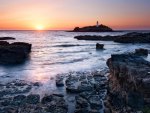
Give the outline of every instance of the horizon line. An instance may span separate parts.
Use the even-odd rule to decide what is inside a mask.
[[[58,29],[54,30],[56,29],[52,30],[40,30],[26,29],[0,29],[0,31],[72,31],[70,30],[65,30],[59,29],[61,30]],[[150,29],[116,29],[118,30],[113,30],[116,31],[150,31]]]

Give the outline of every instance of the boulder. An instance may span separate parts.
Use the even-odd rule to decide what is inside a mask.
[[[147,49],[139,48],[141,49],[136,49],[135,52],[136,55],[144,56],[148,56],[148,50]]]
[[[24,62],[27,57],[28,59],[28,56],[31,51],[31,47],[32,45],[27,43],[21,42],[17,42],[10,44],[8,42],[2,41],[0,43],[0,64],[16,64]]]
[[[97,51],[99,49],[103,49],[104,48],[104,44],[101,44],[97,43],[96,46]]]

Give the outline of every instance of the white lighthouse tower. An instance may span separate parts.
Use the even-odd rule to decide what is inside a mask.
[[[99,22],[97,20],[96,25],[96,27],[99,27]]]

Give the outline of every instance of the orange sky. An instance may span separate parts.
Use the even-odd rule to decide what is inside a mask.
[[[73,29],[74,27],[78,26],[80,27],[88,25],[92,25],[96,24],[97,19],[101,23],[107,25],[113,28],[114,29],[136,29],[140,30],[141,29],[145,29],[149,30],[150,28],[150,1],[148,0],[94,0],[0,0],[0,28],[1,30],[5,30],[9,29],[14,30],[18,29],[19,30],[34,30],[38,29],[53,30]]]

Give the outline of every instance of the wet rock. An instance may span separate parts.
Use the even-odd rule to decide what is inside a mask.
[[[12,101],[12,99],[10,98],[6,99],[2,99],[4,100],[0,103],[1,105],[2,106],[7,106],[11,105]]]
[[[84,108],[80,109],[76,109],[74,113],[89,113],[89,110],[87,109]]]
[[[21,106],[25,104],[26,102],[26,96],[24,95],[20,95],[16,96],[13,98],[12,105],[19,106]]]
[[[38,86],[36,87],[42,86],[42,83],[38,82],[33,83],[33,86]]]
[[[74,38],[78,39],[79,40],[95,40],[108,41],[112,41],[120,43],[150,43],[150,33],[141,33],[131,32],[133,33],[128,33],[123,35],[115,36],[92,36],[88,35],[82,36],[75,36]]]
[[[79,96],[76,96],[75,100],[76,98],[76,108],[87,108],[88,106],[88,101],[85,99]]]
[[[110,99],[111,100],[109,100],[111,104],[114,108],[114,109],[118,110],[122,110],[125,106],[126,104],[125,99],[122,95],[117,92],[114,92],[109,95]]]
[[[52,95],[60,97],[64,97],[64,95],[63,94],[55,93]]]
[[[52,113],[67,113],[67,109],[65,109],[61,107],[54,106],[50,106],[45,110],[49,113],[49,112]]]
[[[123,106],[129,106],[132,108],[130,109],[135,109],[135,110],[139,108],[139,109],[141,108],[145,105],[146,101],[145,102],[144,98],[150,97],[150,85],[148,85],[150,82],[148,72],[150,72],[150,62],[149,62],[145,60],[141,57],[136,55],[130,54],[122,54],[118,55],[112,55],[110,59],[108,59],[107,64],[110,69],[110,78],[109,87],[110,101],[111,101],[113,106],[117,109],[123,108]]]
[[[93,109],[88,112],[90,113],[100,113],[100,110]]]
[[[40,95],[36,94],[31,94],[27,96],[26,102],[29,104],[36,104],[40,102]]]
[[[138,92],[129,92],[128,97],[128,101],[127,99],[128,104],[131,108],[138,109],[142,109],[144,104],[144,100],[142,95]]]
[[[42,101],[40,101],[44,104],[45,104],[52,101],[52,95],[47,96],[43,97]]]
[[[148,56],[148,50],[147,49],[139,48],[141,49],[136,49],[135,52],[136,55],[147,56]]]
[[[43,98],[42,101],[43,102],[47,105],[49,106],[46,108],[47,113],[48,112],[55,113],[67,113],[68,109],[68,107],[66,103],[65,102],[64,98],[59,96],[54,95],[50,95],[48,96]]]
[[[77,86],[73,85],[69,86],[66,87],[67,92],[74,93],[79,93],[81,91],[79,90],[78,90]]]
[[[79,93],[80,91],[78,89],[78,83],[79,85],[78,77],[73,76],[69,76],[66,80],[65,84],[66,82],[66,89],[68,92],[75,93]]]
[[[83,81],[79,84],[78,89],[79,92],[88,91],[92,91],[94,87],[88,82],[87,81]]]
[[[102,109],[103,105],[101,104],[103,104],[101,98],[100,99],[99,95],[92,95],[89,99],[89,101],[91,109],[95,109],[98,110]]]
[[[116,39],[117,38],[119,37],[115,36],[111,37],[113,36],[96,36],[86,35],[84,36],[76,36],[73,38],[80,40],[97,40],[108,41],[112,41]]]
[[[11,37],[0,37],[0,40],[15,40],[15,38]]]
[[[97,43],[96,46],[97,51],[99,49],[103,49],[104,48],[104,44],[101,44]]]
[[[23,52],[27,53],[31,52],[32,45],[28,43],[22,42],[14,42],[13,44],[12,42],[10,46],[14,47],[16,50],[17,51],[25,51]]]
[[[0,46],[5,46],[9,45],[9,42],[5,41],[0,41]]]
[[[112,113],[110,108],[105,108],[104,113]]]
[[[14,107],[3,107],[5,108],[0,108],[0,113],[18,113],[18,109]]]
[[[124,43],[150,43],[150,33],[143,33],[131,32],[133,33],[128,33],[124,35],[120,36],[118,36],[120,37],[114,40],[115,42]]]
[[[59,76],[57,76],[56,79],[56,86],[59,87],[64,86],[63,77]]]
[[[1,41],[0,48],[0,64],[16,64],[24,62],[25,60],[28,56],[31,51],[31,47],[32,45],[27,43],[19,42],[17,42],[10,44],[6,42],[4,44],[4,42],[2,43]]]
[[[85,92],[80,93],[79,96],[87,100],[87,99],[91,96],[92,92],[83,91]]]

